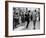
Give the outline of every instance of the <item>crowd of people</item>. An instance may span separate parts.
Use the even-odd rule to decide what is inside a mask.
[[[34,28],[33,29],[35,29],[35,24],[36,24],[36,21],[40,21],[40,12],[38,7],[38,10],[35,9],[33,11],[32,10],[28,10],[28,8],[25,8],[25,10],[23,10],[24,8],[21,9],[21,8],[13,8],[13,29],[17,28],[17,25],[27,22],[26,28],[28,28],[28,25],[29,25],[30,21],[33,21]],[[31,12],[32,11],[32,12]],[[21,26],[21,25],[20,25]]]

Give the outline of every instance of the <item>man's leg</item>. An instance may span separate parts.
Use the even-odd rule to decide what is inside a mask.
[[[34,25],[34,30],[35,28],[36,21],[33,21]]]
[[[26,28],[28,28],[29,22],[28,20],[27,22],[27,24]]]

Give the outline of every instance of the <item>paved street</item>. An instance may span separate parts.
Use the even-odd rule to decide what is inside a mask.
[[[28,28],[26,29],[27,22],[24,23],[20,25],[17,25],[18,28],[13,29],[16,31],[21,30],[34,30],[33,27],[34,27],[33,22],[34,21],[30,21]],[[36,29],[35,30],[41,29],[40,28],[40,22],[38,21],[36,21],[36,26],[35,27]]]

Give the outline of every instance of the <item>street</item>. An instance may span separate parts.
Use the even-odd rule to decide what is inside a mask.
[[[24,23],[20,25],[17,25],[17,28],[13,29],[16,31],[27,30],[34,30],[33,27],[34,29],[33,21],[30,21],[28,28],[26,29],[27,22]],[[35,28],[35,30],[39,30],[40,28],[40,22],[38,21],[36,21]]]

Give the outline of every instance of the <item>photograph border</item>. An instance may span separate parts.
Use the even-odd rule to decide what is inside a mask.
[[[31,2],[19,1],[5,1],[5,37],[17,37],[28,36],[34,36],[41,35],[45,35],[45,3],[37,2]],[[9,36],[8,33],[8,3],[10,2],[21,3],[33,4],[43,4],[44,6],[44,33],[42,34],[35,34],[29,35],[31,34],[27,35],[21,35]]]

